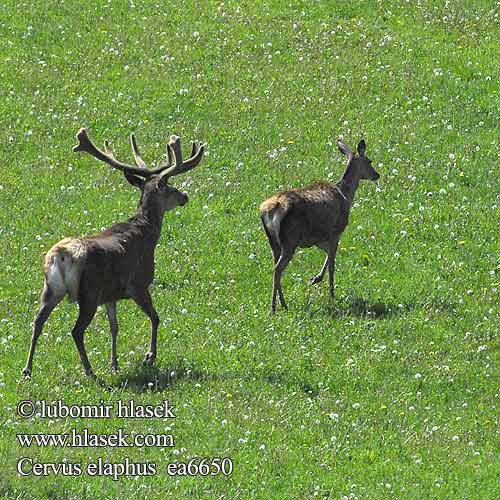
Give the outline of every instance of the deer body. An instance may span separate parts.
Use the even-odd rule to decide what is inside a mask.
[[[116,315],[116,301],[128,298],[132,298],[151,320],[151,343],[144,362],[150,365],[156,357],[159,317],[152,303],[149,288],[154,276],[154,252],[160,236],[164,212],[187,203],[187,195],[168,185],[168,178],[194,168],[201,160],[204,149],[203,145],[197,149],[193,144],[193,154],[186,162],[182,161],[179,139],[173,135],[168,146],[169,162],[155,170],[148,170],[139,154],[135,140],[132,135],[132,147],[138,168],[129,166],[117,161],[106,144],[105,152],[97,149],[91,142],[83,128],[77,135],[79,143],[73,150],[87,152],[110,165],[123,171],[128,181],[141,190],[141,197],[136,214],[125,222],[115,224],[97,235],[78,238],[67,238],[60,241],[47,252],[44,265],[45,279],[40,308],[34,323],[31,347],[24,373],[30,376],[37,340],[47,319],[54,308],[65,296],[79,305],[79,315],[72,334],[87,376],[93,374],[84,345],[83,336],[95,313],[98,305],[105,304],[112,338],[111,366],[114,371],[118,369],[116,350],[118,327]],[[171,167],[172,151],[175,155],[176,164]]]
[[[365,147],[364,140],[359,143],[357,156],[339,140],[339,150],[349,158],[349,163],[342,179],[337,183],[321,181],[310,186],[278,193],[263,202],[260,207],[261,219],[273,253],[274,262],[273,289],[271,308],[275,312],[277,295],[279,295],[281,306],[286,307],[281,285],[281,277],[292,258],[297,247],[305,248],[315,246],[325,250],[327,256],[319,274],[311,279],[311,285],[322,281],[327,268],[329,269],[330,295],[334,296],[334,274],[336,254],[340,237],[348,223],[349,214],[355,193],[361,179],[377,180],[379,175],[371,166],[371,160],[364,156]]]
[[[97,235],[63,240],[50,249],[45,258],[45,273],[48,284],[56,295],[68,295],[72,302],[77,302],[80,291],[93,290],[99,305],[131,297],[130,290],[146,288],[152,283],[154,275],[154,250],[158,240],[157,231],[148,220],[140,217],[135,217],[124,223],[116,224]]]
[[[296,246],[305,248],[322,244],[329,241],[334,234],[340,233],[346,228],[349,207],[347,200],[343,199],[336,185],[329,182],[321,181],[310,186],[279,193],[264,202],[260,207],[264,220],[265,227],[285,245],[296,242]]]

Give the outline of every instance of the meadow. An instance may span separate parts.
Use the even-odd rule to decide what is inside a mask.
[[[173,498],[178,499],[439,498],[490,499],[500,497],[498,398],[500,254],[499,238],[500,2],[486,1],[235,2],[73,1],[7,2],[0,3],[1,94],[0,263],[0,497],[11,499]],[[60,238],[94,233],[134,214],[139,195],[119,173],[85,155],[72,154],[76,131],[84,125],[97,145],[109,139],[119,159],[132,162],[127,136],[135,131],[145,159],[153,166],[161,160],[170,133],[181,136],[186,156],[192,138],[208,144],[202,165],[171,183],[190,194],[189,204],[166,214],[156,257],[156,276],[151,290],[161,321],[156,366],[141,366],[150,338],[150,321],[130,300],[118,303],[120,373],[109,373],[110,337],[105,311],[100,308],[85,336],[87,352],[99,380],[86,379],[70,333],[78,308],[64,300],[52,314],[39,341],[32,378],[21,378],[43,281],[43,254]],[[307,282],[320,269],[324,256],[317,248],[297,252],[282,281],[290,310],[269,315],[273,259],[257,213],[260,202],[276,191],[341,176],[346,162],[334,145],[339,134],[353,148],[362,137],[381,180],[361,183],[337,256],[335,300],[330,303],[327,282],[312,288]],[[79,405],[135,400],[136,404],[172,403],[176,419],[21,418],[15,411],[19,401],[28,399]],[[132,448],[20,447],[16,433],[63,433],[86,428],[95,433],[172,433],[175,446]],[[152,461],[159,471],[150,477],[18,476],[15,464],[25,455],[41,463]],[[230,457],[235,468],[229,476],[169,476],[166,464],[195,457]]]

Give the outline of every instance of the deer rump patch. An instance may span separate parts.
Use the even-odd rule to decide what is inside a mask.
[[[78,298],[79,283],[82,265],[85,259],[86,253],[85,245],[79,239],[65,239],[54,246],[47,254],[45,260],[45,278],[47,286],[56,298],[61,298],[68,294],[70,302],[75,302]]]

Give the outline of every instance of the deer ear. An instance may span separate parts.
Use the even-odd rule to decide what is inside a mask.
[[[137,176],[136,175],[125,172],[124,171],[124,175],[127,181],[132,185],[142,190],[142,189],[144,185],[144,180]]]
[[[360,156],[364,156],[365,154],[366,148],[366,144],[363,138],[359,143],[357,147],[357,151]]]
[[[340,152],[344,155],[347,156],[351,156],[352,154],[352,152],[347,145],[345,145],[341,139],[338,139],[337,142],[338,147]]]

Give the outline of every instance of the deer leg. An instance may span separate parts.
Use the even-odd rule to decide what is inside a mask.
[[[33,359],[38,339],[42,332],[43,327],[56,305],[64,298],[56,296],[55,295],[45,282],[44,288],[41,295],[40,306],[39,310],[33,324],[31,346],[26,365],[22,372],[23,375],[30,376],[32,372],[32,367]]]
[[[273,253],[273,260],[274,264],[273,269],[273,282],[272,305],[272,311],[274,314],[276,307],[276,298],[279,290],[280,297],[280,301],[283,306],[284,302],[284,299],[282,291],[276,279],[276,268],[279,261],[281,257],[282,252],[280,243],[276,239],[273,234],[269,231],[263,222],[264,229]],[[284,307],[286,308],[286,303]]]
[[[325,273],[329,263],[329,256],[327,255],[325,259],[324,263],[320,271],[317,275],[310,279],[310,284],[313,285],[319,283],[323,280],[324,276]]]
[[[136,303],[151,320],[151,339],[149,351],[146,354],[144,361],[145,366],[153,364],[157,354],[157,331],[159,323],[159,317],[152,303],[152,300],[149,291],[146,289],[141,293],[132,297]]]
[[[327,259],[328,263],[329,279],[330,298],[334,298],[334,282],[335,262],[339,239],[338,234],[332,238],[328,252],[328,256]]]
[[[91,322],[97,309],[97,303],[88,301],[80,300],[79,305],[80,309],[78,318],[72,331],[72,335],[80,356],[85,372],[87,376],[95,377],[92,370],[90,363],[87,356],[84,344],[84,332]]]
[[[267,236],[272,250],[274,262],[275,267],[281,255],[281,251],[279,243],[275,238],[268,230],[264,225],[264,228]]]
[[[285,249],[282,249],[282,253],[277,262],[274,269],[273,282],[272,311],[274,314],[276,310],[276,298],[277,294],[279,295],[280,303],[283,308],[287,310],[287,306],[284,297],[282,289],[281,280],[282,275],[292,258],[295,248],[289,250]]]
[[[107,315],[110,327],[110,331],[112,340],[111,359],[111,372],[117,372],[119,368],[118,367],[116,347],[116,344],[118,332],[118,323],[116,315],[116,302],[111,302],[106,304]]]

